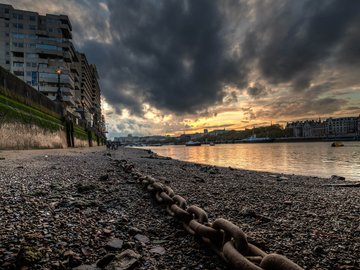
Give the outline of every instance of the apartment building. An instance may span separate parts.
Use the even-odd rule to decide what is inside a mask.
[[[80,97],[82,113],[84,118],[89,125],[92,125],[93,120],[92,111],[92,82],[90,65],[87,60],[86,55],[82,53],[78,53],[79,55],[80,63],[80,71],[81,69],[80,76]]]
[[[326,119],[325,124],[326,134],[333,135],[355,133],[357,132],[359,117],[343,117],[341,118],[330,118]]]
[[[61,90],[63,100],[71,112],[76,108],[75,91],[79,88],[77,75],[73,63],[78,61],[76,52],[71,41],[72,37],[72,27],[68,16],[47,14],[43,16],[35,12],[26,11],[14,9],[11,5],[0,4],[0,65],[7,69],[21,79],[53,100],[55,100],[59,85]],[[60,85],[58,81],[60,75]]]
[[[91,74],[91,97],[92,107],[91,107],[93,115],[93,121],[94,125],[97,129],[101,129],[101,123],[102,119],[101,110],[101,98],[100,87],[98,82],[99,76],[95,65],[91,64],[90,66]]]
[[[95,65],[89,63],[84,53],[78,53],[80,61],[78,65],[80,69],[80,90],[77,98],[80,102],[80,105],[78,111],[82,114],[88,125],[92,126],[99,130],[105,130],[104,125],[104,118],[101,113],[101,92],[98,80],[99,78],[97,70]]]
[[[313,137],[336,136],[358,136],[360,133],[360,116],[358,117],[349,117],[333,118],[329,118],[324,121],[319,120],[319,121],[310,120],[302,121],[298,121],[287,124],[287,128],[293,130],[293,137]]]
[[[11,5],[0,4],[0,65],[51,99],[55,100],[60,89],[62,100],[66,106],[67,111],[73,114],[75,117],[84,119],[88,125],[96,128],[99,130],[105,130],[103,118],[101,114],[100,91],[98,80],[99,77],[95,65],[89,64],[84,53],[77,52],[72,43],[72,25],[67,15],[55,15],[51,14],[41,15],[35,12],[14,9]]]

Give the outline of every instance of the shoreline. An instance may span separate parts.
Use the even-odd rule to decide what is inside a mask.
[[[326,184],[339,183],[339,181],[312,177],[269,173],[197,164],[165,158],[143,149],[126,148],[111,151],[101,148],[97,149],[62,151],[58,154],[47,149],[38,156],[29,153],[0,161],[0,189],[1,193],[0,222],[4,230],[0,234],[0,268],[11,269],[20,263],[19,253],[22,247],[29,245],[35,248],[39,257],[30,268],[70,269],[75,266],[92,264],[110,253],[119,253],[129,248],[142,257],[137,260],[137,269],[228,269],[223,261],[199,241],[185,232],[180,223],[165,214],[164,208],[156,203],[131,177],[112,165],[113,161],[125,159],[144,175],[149,175],[168,185],[187,200],[189,205],[195,204],[201,207],[208,213],[210,222],[221,217],[229,220],[240,227],[247,235],[249,240],[267,252],[276,252],[284,255],[305,269],[358,269],[360,262],[360,193],[359,188],[322,186]],[[121,239],[121,249],[112,249],[108,246],[110,239]]]

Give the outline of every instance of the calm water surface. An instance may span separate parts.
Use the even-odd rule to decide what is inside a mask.
[[[160,155],[170,157],[174,159],[199,163],[253,170],[292,174],[316,176],[328,178],[332,175],[344,176],[348,180],[360,180],[360,142],[345,142],[345,147],[331,147],[331,142],[311,142],[307,143],[281,143],[259,144],[221,144],[213,146],[205,145],[197,147],[188,147],[180,145],[174,145],[155,147],[143,147],[153,151]]]

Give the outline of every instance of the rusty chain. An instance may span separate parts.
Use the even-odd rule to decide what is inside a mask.
[[[170,187],[161,183],[151,176],[146,176],[135,170],[134,165],[128,164],[126,160],[115,160],[124,172],[128,173],[155,197],[156,201],[166,206],[167,213],[182,222],[185,230],[192,235],[200,238],[226,262],[235,270],[304,270],[299,266],[284,256],[277,254],[268,254],[256,246],[248,242],[246,234],[237,226],[226,219],[220,218],[216,219],[213,223],[209,223],[208,216],[206,212],[201,208],[194,205],[188,206],[186,200],[178,194],[177,196]]]

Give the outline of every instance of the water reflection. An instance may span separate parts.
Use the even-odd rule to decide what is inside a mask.
[[[175,146],[147,147],[160,155],[167,156],[177,159],[199,163],[238,168],[262,171],[307,175],[323,177],[329,177],[334,174],[346,177],[347,180],[360,180],[360,142],[346,142],[344,147],[330,147],[331,142],[315,142],[313,143],[283,143],[261,144],[221,144],[213,146],[205,145],[198,147]]]

